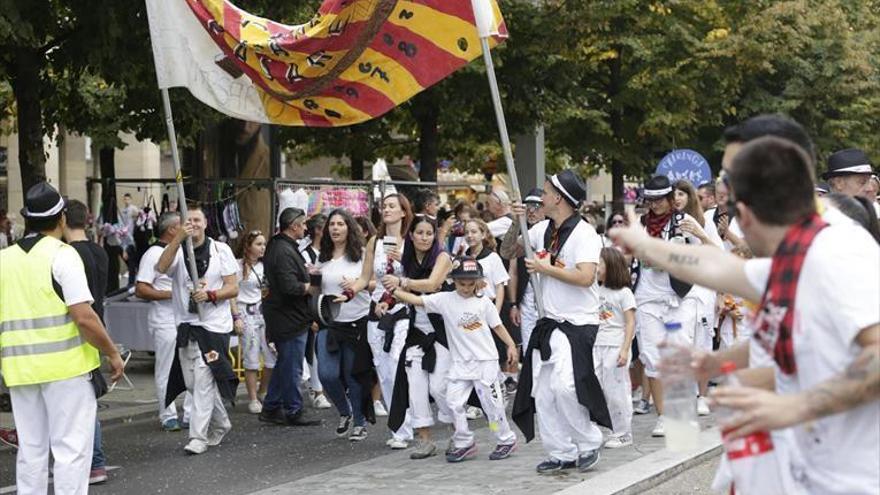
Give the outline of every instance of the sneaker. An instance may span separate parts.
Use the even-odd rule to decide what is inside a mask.
[[[505,390],[508,395],[515,395],[517,389],[518,383],[513,377],[509,377],[504,381]]]
[[[351,431],[348,439],[352,442],[358,442],[366,439],[368,434],[365,426],[354,426]]]
[[[414,450],[410,455],[410,459],[415,460],[425,459],[432,456],[436,455],[437,448],[433,441],[428,441],[426,442],[422,441],[418,441]]]
[[[188,444],[184,448],[185,452],[192,455],[198,455],[204,453],[209,449],[206,443],[196,439],[191,439]]]
[[[226,435],[231,429],[231,425],[224,428],[220,428],[213,430],[208,433],[207,445],[213,447],[220,445],[223,439]]]
[[[162,427],[164,431],[169,432],[173,432],[182,430],[180,424],[176,418],[171,418],[162,423]]]
[[[579,456],[577,462],[577,467],[579,472],[583,473],[587,471],[593,467],[599,462],[600,456],[600,449],[595,449]]]
[[[477,448],[475,442],[469,446],[461,448],[455,448],[450,452],[446,454],[446,461],[451,463],[455,463],[464,461],[475,456],[477,452]]]
[[[251,400],[248,405],[248,409],[249,413],[254,414],[259,414],[263,411],[262,404],[257,400]]]
[[[378,417],[387,417],[388,413],[381,401],[374,401],[374,406],[375,416]]]
[[[536,466],[536,471],[540,474],[555,474],[568,469],[576,468],[576,461],[560,461],[552,458],[542,462]]]
[[[479,418],[483,417],[483,412],[480,408],[472,406],[468,406],[466,409],[466,418],[469,420],[475,420]]]
[[[652,437],[665,437],[665,431],[664,424],[662,416],[658,416],[656,424],[651,433]]]
[[[0,443],[4,444],[17,449],[18,447],[18,440],[17,433],[16,429],[12,429],[0,428]]]
[[[350,432],[352,428],[352,416],[341,416],[337,427],[335,431],[338,438],[342,438],[346,437]]]
[[[641,415],[649,413],[651,407],[648,401],[644,399],[640,399],[633,408],[633,413]]]
[[[190,422],[187,420],[185,419],[180,422],[181,429],[189,429],[190,425]]]
[[[710,415],[710,409],[707,401],[703,396],[698,396],[697,401],[697,412],[698,416],[706,416]]]
[[[617,437],[611,437],[605,442],[604,447],[610,449],[614,449],[621,448],[629,446],[633,444],[633,437],[629,434],[625,434]]]
[[[404,440],[398,439],[393,437],[385,444],[393,450],[402,450],[408,448],[409,446],[408,442]]]
[[[287,425],[287,420],[281,408],[279,408],[271,410],[264,409],[259,413],[258,418],[259,421],[278,425]]]
[[[289,426],[318,426],[322,424],[322,420],[311,417],[305,414],[304,410],[301,409],[294,414],[286,417],[286,424]]]
[[[106,482],[108,478],[106,468],[104,467],[99,467],[91,469],[89,479],[89,485],[98,484]]]
[[[455,450],[454,442],[452,437],[450,437],[447,443],[447,446],[444,453],[445,455],[449,455],[453,450]]]
[[[500,460],[508,458],[517,448],[517,444],[515,441],[513,444],[503,445],[497,445],[494,450],[489,456],[489,460]]]
[[[313,407],[317,409],[328,409],[332,407],[331,403],[329,401],[324,394],[315,394],[313,401]]]

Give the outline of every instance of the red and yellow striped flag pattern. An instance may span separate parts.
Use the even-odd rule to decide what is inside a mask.
[[[247,77],[258,90],[268,121],[282,125],[328,127],[356,124],[382,115],[481,55],[480,43],[470,0],[326,0],[310,23],[294,26],[286,25],[249,14],[226,0],[186,0],[187,4],[224,55],[215,62],[234,78]],[[497,3],[493,2],[496,35],[489,39],[493,47],[507,37],[507,32]]]

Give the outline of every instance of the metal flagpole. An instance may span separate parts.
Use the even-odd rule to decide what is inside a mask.
[[[507,128],[490,49],[488,39],[488,34],[484,36],[480,33],[481,46],[487,74],[502,145],[505,162],[512,186],[515,201],[521,202],[522,198],[517,177]],[[545,316],[540,279],[536,273],[531,273],[530,278],[536,293],[536,304],[539,319]],[[535,259],[528,237],[528,228],[525,216],[519,216],[521,234],[523,238],[523,245],[526,258]],[[476,12],[475,7],[475,16],[479,16]]]
[[[172,154],[172,158],[175,175],[175,181],[178,193],[178,206],[181,217],[181,227],[186,222],[188,215],[186,201],[175,130],[174,125],[168,90],[167,88],[162,88],[161,92],[163,103],[167,131]],[[190,271],[194,276],[193,284],[194,288],[198,287],[198,275],[194,252],[192,239],[190,237],[189,242],[184,243],[186,247],[186,256]],[[204,321],[203,310],[200,302],[196,305],[200,321]]]

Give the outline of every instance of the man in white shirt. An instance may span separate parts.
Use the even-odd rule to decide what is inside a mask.
[[[487,201],[487,207],[490,213],[493,215],[494,219],[488,223],[489,230],[492,236],[497,239],[499,246],[503,237],[508,231],[513,222],[511,214],[511,202],[509,197],[505,191],[496,187],[491,193]]]
[[[156,271],[156,266],[164,249],[174,238],[180,229],[180,214],[176,212],[166,212],[159,217],[156,226],[157,243],[148,248],[141,260],[137,275],[136,294],[139,298],[151,301],[151,306],[148,316],[148,324],[153,337],[155,360],[154,375],[159,405],[159,421],[165,431],[177,431],[181,429],[175,404],[173,403],[165,407],[166,389],[176,346],[177,331],[172,300],[172,279],[165,274]],[[184,425],[188,426],[191,407],[192,395],[187,392],[184,404]]]
[[[770,358],[774,367],[740,371],[739,378],[746,386],[737,388],[721,387],[712,395],[716,405],[734,409],[736,413],[724,427],[734,439],[759,431],[790,429],[794,442],[786,450],[781,474],[809,494],[877,493],[880,483],[880,344],[880,280],[871,274],[880,273],[880,249],[866,231],[848,223],[828,224],[816,212],[811,159],[793,142],[766,136],[744,145],[730,165],[732,205],[747,243],[757,256],[774,257],[747,261],[710,248],[668,244],[649,239],[638,228],[614,229],[610,235],[636,255],[682,279],[762,303],[757,316],[751,345],[762,349]],[[734,361],[740,368],[748,367],[751,352],[747,342],[720,353],[696,353],[694,362],[699,375],[707,378],[718,374],[723,361]]]
[[[238,295],[237,269],[238,265],[231,250],[227,245],[207,238],[205,232],[207,221],[203,211],[197,206],[191,208],[185,226],[179,230],[164,249],[156,266],[157,272],[166,274],[172,279],[172,302],[177,333],[178,363],[173,363],[166,396],[166,404],[180,392],[179,379],[183,379],[186,390],[192,394],[193,402],[189,433],[190,441],[183,449],[190,454],[202,454],[211,446],[218,446],[232,427],[222,399],[233,401],[238,381],[228,360],[229,337],[233,329],[230,301]],[[187,239],[193,243],[197,274],[191,274],[189,263],[185,258],[182,243]]]

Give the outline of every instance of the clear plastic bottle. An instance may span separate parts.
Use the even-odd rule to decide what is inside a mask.
[[[691,354],[687,347],[687,341],[682,331],[682,325],[677,322],[669,322],[665,324],[666,331],[665,344],[661,349],[661,359],[664,367],[660,377],[663,388],[663,421],[667,449],[674,451],[686,451],[698,448],[700,427],[697,419],[696,404],[695,381],[693,373],[690,368]]]
[[[724,430],[725,424],[730,422],[736,415],[737,411],[727,408],[716,408],[715,413],[716,418],[722,430],[722,438],[733,480],[733,488],[731,492],[740,495],[774,495],[786,493],[781,478],[780,468],[770,433],[766,431],[753,433],[745,437],[734,439],[730,439]],[[732,362],[723,362],[721,368],[723,379],[721,386],[736,387],[742,386],[735,375],[736,365]]]

